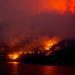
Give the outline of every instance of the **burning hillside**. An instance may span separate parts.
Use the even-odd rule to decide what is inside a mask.
[[[42,38],[34,39],[33,39],[32,43],[31,40],[28,44],[26,41],[26,40],[21,41],[23,40],[18,40],[17,38],[18,42],[15,41],[17,40],[11,41],[9,43],[10,51],[13,52],[13,51],[20,52],[18,51],[27,52],[32,51],[37,52],[43,50],[41,51],[46,51],[50,50],[51,47],[59,42],[61,40],[57,37],[40,37]],[[13,44],[14,44],[14,45],[13,46]]]
[[[27,40],[30,41],[28,39],[24,40],[17,38],[14,39],[7,42],[6,44],[8,49],[6,49],[6,53],[7,57],[8,58],[12,60],[16,60],[17,59],[21,56],[23,55],[30,54],[31,55],[32,54],[36,54],[34,53],[38,54],[42,54],[40,53],[44,54],[48,54],[48,56],[50,52],[53,45],[57,44],[60,40],[58,37],[42,37],[38,38],[36,40],[36,38],[31,40],[30,42],[27,42]],[[5,48],[1,47],[3,48],[0,48],[1,50],[0,51],[5,52]]]

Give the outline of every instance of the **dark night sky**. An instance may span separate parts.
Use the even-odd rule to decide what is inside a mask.
[[[59,36],[63,38],[70,37],[74,38],[75,37],[74,33],[75,35],[75,17],[74,13],[75,7],[75,1],[73,0],[57,0],[59,1],[55,0],[0,0],[0,38],[3,39],[3,38],[6,39],[20,36],[24,37],[22,36],[41,36],[48,35]]]

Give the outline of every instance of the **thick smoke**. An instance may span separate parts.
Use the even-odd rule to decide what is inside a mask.
[[[66,11],[67,12],[63,12],[65,13],[61,15],[61,14],[57,9],[57,7],[55,11],[54,12],[55,7],[53,7],[53,9],[54,10],[49,10],[50,7],[50,9],[52,8],[50,6],[46,6],[45,8],[46,3],[47,4],[49,0],[47,0],[47,2],[44,0],[0,0],[0,39],[3,40],[1,39],[5,40],[12,39],[18,37],[22,39],[23,39],[27,37],[32,37],[47,36],[58,36],[62,38],[73,38],[75,37],[74,33],[75,35],[75,28],[74,30],[75,26],[75,20],[74,22],[75,17],[74,12],[72,15],[72,13],[74,10],[75,1],[74,3],[73,0],[70,1],[72,1],[71,4],[73,1],[73,5],[71,6],[69,6],[73,8],[70,10],[70,7],[69,9],[68,12],[66,8]],[[58,9],[61,11],[63,11],[60,8]],[[66,7],[67,9],[68,8],[67,5]],[[63,0],[59,1],[61,2]],[[69,2],[68,6],[70,4]],[[57,4],[56,6],[58,7]],[[48,8],[48,11],[47,9]]]

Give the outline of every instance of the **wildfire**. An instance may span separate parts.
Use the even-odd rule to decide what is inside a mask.
[[[59,39],[55,37],[52,38],[45,41],[45,45],[44,49],[46,50],[50,50],[50,49],[53,45],[58,43],[59,41]]]
[[[18,47],[18,51],[15,46],[15,49],[13,48],[14,51],[13,51],[7,55],[8,59],[13,60],[15,60],[20,59],[21,55],[25,54],[23,55],[30,54],[34,54],[36,52],[39,54],[44,52],[47,51],[45,52],[49,51],[50,52],[45,55],[49,55],[51,52],[51,50],[49,49],[51,49],[53,45],[57,44],[60,40],[58,37],[51,37],[45,36],[47,37],[41,37],[37,39],[39,40],[34,41],[29,44],[25,45],[25,47],[19,48]]]
[[[12,60],[15,60],[19,58],[19,54],[15,53],[13,54],[9,54],[8,57],[9,58]]]

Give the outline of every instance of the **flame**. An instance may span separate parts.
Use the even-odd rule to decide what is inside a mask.
[[[45,51],[49,51],[52,47],[52,46],[56,44],[61,40],[57,37],[52,37],[44,36],[37,39],[38,40],[35,39],[31,42],[29,44],[25,44],[25,45],[21,47],[21,46],[18,48],[16,48],[16,46],[12,49],[10,50],[14,50],[9,52],[13,52],[8,54],[8,58],[11,60],[18,60],[16,59],[20,58],[21,55],[25,54],[26,56],[27,52],[29,54],[34,54],[36,51],[39,55],[41,51],[43,53]],[[21,43],[22,43],[22,42],[21,41]],[[48,55],[48,54],[47,53],[47,55]]]
[[[24,52],[25,54],[28,53],[32,54],[33,52],[32,51],[36,52],[35,51],[35,50],[38,51],[36,50],[42,51],[46,50],[50,50],[50,49],[53,45],[58,43],[60,40],[58,37],[52,37],[52,38],[45,36],[47,37],[42,37],[38,38],[35,42],[34,40],[31,44],[27,44],[29,45],[24,49],[28,52]]]
[[[15,60],[19,58],[19,54],[15,53],[13,54],[9,54],[8,57],[9,58],[12,60]]]
[[[50,39],[46,41],[45,40],[45,45],[44,49],[46,50],[50,50],[50,49],[53,45],[58,43],[59,41],[60,40],[56,37],[54,37]]]

